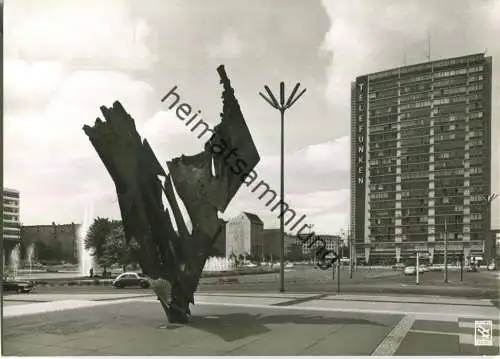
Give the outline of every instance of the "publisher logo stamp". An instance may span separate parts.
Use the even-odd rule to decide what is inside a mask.
[[[491,320],[475,320],[474,325],[474,346],[492,346],[493,344],[492,333],[493,329],[493,325]]]

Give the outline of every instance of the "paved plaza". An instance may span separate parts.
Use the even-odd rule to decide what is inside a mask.
[[[364,296],[360,295],[296,294],[216,293],[196,295],[191,322],[187,325],[167,325],[161,307],[154,297],[146,291],[135,294],[126,293],[76,294],[69,297],[63,294],[36,294],[9,296],[4,297],[3,354],[15,356],[90,355],[480,355],[499,355],[499,310],[488,300],[455,299],[425,296],[412,297]],[[493,320],[492,346],[474,346],[474,320]]]

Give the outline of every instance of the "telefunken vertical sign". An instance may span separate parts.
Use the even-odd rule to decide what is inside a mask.
[[[367,106],[368,98],[367,94],[368,90],[367,88],[368,82],[366,76],[357,78],[356,83],[356,157],[356,172],[355,176],[356,186],[356,216],[355,237],[357,241],[363,241],[365,232],[364,220],[365,214],[366,180],[366,152],[367,130]]]

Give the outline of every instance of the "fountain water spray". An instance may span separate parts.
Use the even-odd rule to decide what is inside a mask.
[[[223,257],[209,257],[206,262],[203,271],[208,272],[214,272],[225,271],[233,269],[236,267],[235,260],[231,258],[231,259]]]
[[[18,275],[19,266],[20,258],[20,244],[18,244],[12,249],[11,254],[9,260],[9,270],[14,279],[16,279]]]
[[[78,243],[79,267],[79,272],[80,276],[90,276],[90,269],[94,267],[94,261],[91,252],[85,248],[85,239],[88,231],[92,223],[93,217],[93,209],[91,204],[90,208],[85,209],[83,222],[78,231],[78,237],[77,235]]]
[[[26,261],[28,265],[29,269],[29,274],[31,277],[32,271],[33,262],[35,251],[35,244],[33,243],[27,247],[26,254]]]

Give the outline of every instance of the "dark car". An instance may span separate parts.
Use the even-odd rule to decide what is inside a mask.
[[[149,278],[139,273],[131,272],[127,272],[119,275],[112,283],[113,287],[117,288],[134,287],[149,288],[150,286]]]
[[[3,291],[6,292],[26,293],[30,293],[34,288],[34,286],[32,282],[31,281],[27,281],[11,279],[3,279]]]

